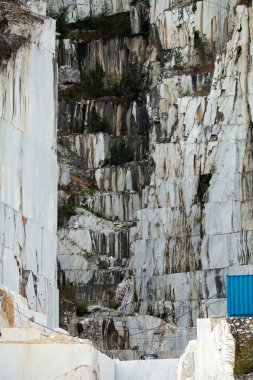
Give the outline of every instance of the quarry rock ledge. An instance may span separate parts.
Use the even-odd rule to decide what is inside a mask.
[[[225,319],[213,318],[215,319],[199,319],[197,323],[198,329],[197,340],[191,341],[180,359],[121,361],[111,359],[97,350],[90,341],[71,337],[58,332],[49,332],[45,330],[39,330],[35,327],[17,328],[2,328],[0,343],[0,377],[4,380],[20,380],[22,375],[22,380],[48,379],[52,380],[61,379],[71,380],[82,378],[93,380],[136,380],[156,380],[158,375],[160,380],[185,380],[189,379],[202,380],[211,378],[217,380],[230,380],[234,379],[233,373],[235,344],[228,324]],[[11,357],[15,357],[15,361],[10,365],[5,365]]]
[[[113,360],[96,350],[90,341],[71,337],[57,333],[53,333],[41,332],[35,328],[6,329],[1,329],[3,337],[0,342],[0,377],[4,380],[18,380],[22,378],[24,380],[41,380],[46,378],[52,380],[61,379],[72,380],[70,379],[109,380],[135,380],[138,373],[138,380],[152,380],[156,378],[158,373],[161,380],[177,380],[176,370],[178,361],[177,359],[163,360],[156,360],[155,362],[139,361],[121,362],[117,360]],[[10,356],[15,358],[15,363],[9,367],[4,365]],[[45,363],[50,363],[50,365],[45,365]],[[18,340],[15,342],[15,336]]]

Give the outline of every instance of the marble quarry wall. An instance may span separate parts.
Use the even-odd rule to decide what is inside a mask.
[[[56,123],[57,77],[55,70],[55,21],[45,17],[45,2],[31,2],[26,5],[32,7],[33,13],[16,1],[5,2],[1,0],[0,5],[1,18],[0,89],[0,201],[0,282],[10,290],[25,297],[30,308],[46,315],[48,325],[53,327],[58,325],[58,294],[56,278],[57,220],[57,171],[56,148]]]
[[[133,2],[128,9],[116,2],[131,26],[131,33],[120,30],[114,35],[89,34],[74,23],[81,15],[69,20],[72,29],[58,40],[59,92],[58,146],[60,171],[59,182],[61,196],[75,204],[76,209],[59,229],[58,264],[60,282],[63,293],[62,325],[74,334],[78,321],[85,327],[84,338],[93,336],[99,348],[113,352],[119,351],[122,358],[139,358],[143,352],[155,347],[152,343],[158,338],[161,355],[161,347],[166,347],[166,357],[181,354],[188,340],[193,338],[197,317],[226,316],[226,275],[252,273],[252,194],[251,190],[252,164],[252,61],[252,1],[226,0],[222,5],[217,1],[153,1],[147,2]],[[147,86],[134,96],[111,93],[108,89],[113,77],[120,80],[131,63],[134,56],[147,70]],[[104,88],[94,96],[82,87],[98,61],[104,70]],[[66,289],[76,295],[70,301],[81,300],[86,304],[88,313],[81,317],[77,316],[72,306],[65,308]],[[91,112],[108,122],[106,131],[91,131]],[[88,14],[92,17],[119,17],[123,16],[109,4],[108,14],[101,16],[102,9]],[[172,344],[171,326],[177,327],[182,337]],[[170,332],[164,334],[155,326],[158,319]],[[125,153],[124,160],[114,158],[117,148]],[[142,330],[149,330],[152,337],[145,339]],[[151,327],[149,316],[154,318]],[[141,323],[135,326],[134,318]],[[59,5],[55,11],[61,13]]]

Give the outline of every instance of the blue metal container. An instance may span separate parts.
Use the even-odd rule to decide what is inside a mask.
[[[231,276],[227,275],[227,313],[229,317],[244,317],[253,316],[253,275],[235,275]]]

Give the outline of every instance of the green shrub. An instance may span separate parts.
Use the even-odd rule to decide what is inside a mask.
[[[124,95],[128,95],[130,94],[136,97],[137,96],[146,88],[147,84],[148,73],[147,69],[143,66],[143,64],[139,62],[137,58],[133,58],[128,64],[127,68],[124,70],[121,81],[120,86]]]
[[[86,192],[91,196],[92,196],[99,191],[99,188],[95,185],[91,185],[87,188]]]
[[[101,132],[106,133],[110,133],[110,127],[108,122],[106,118],[101,117],[100,115],[96,110],[95,106],[92,106],[90,110],[88,111],[87,122],[87,129],[89,133],[96,133]]]
[[[58,226],[62,226],[68,221],[71,216],[75,215],[75,203],[73,199],[74,198],[69,197],[68,199],[63,198],[59,198],[58,201]]]
[[[134,160],[134,153],[131,147],[127,145],[126,141],[123,138],[119,143],[112,146],[111,151],[111,164],[114,165],[121,165]]]
[[[127,65],[123,71],[122,77],[116,74],[111,74],[107,81],[108,83],[108,89],[111,94],[115,96],[127,98],[136,98],[146,89],[148,80],[148,72],[142,63],[137,60],[136,56],[129,61]]]
[[[84,75],[83,82],[84,80],[84,85],[89,86],[96,94],[101,92],[102,91],[103,91],[104,86],[105,72],[100,62],[96,61],[95,67],[88,72],[88,73]]]
[[[108,269],[108,263],[105,261],[100,261],[98,265],[98,268],[101,269],[105,270]]]
[[[105,38],[110,38],[122,36],[131,36],[131,29],[130,12],[126,12],[118,13],[113,15],[109,15],[109,9],[108,5],[105,1],[102,9],[102,13],[98,15],[94,16],[88,16],[81,20],[77,20],[76,22],[69,25],[70,29],[79,31],[79,37],[82,37],[82,42],[88,42],[92,41],[96,39]]]
[[[182,68],[184,64],[184,59],[182,54],[181,51],[177,50],[175,50],[173,51],[174,61],[174,68],[179,70],[182,69]]]
[[[112,309],[117,310],[120,305],[121,304],[117,302],[113,299],[111,300],[109,300],[108,305],[109,308]]]
[[[68,284],[67,285],[60,287],[59,288],[60,295],[60,299],[64,299],[68,301],[72,302],[75,308],[77,316],[82,316],[89,311],[87,309],[87,303],[86,305],[85,301],[77,299],[76,296],[76,289],[75,287]]]
[[[209,41],[208,41],[206,36],[205,34],[201,35],[199,31],[195,31],[194,34],[194,47],[196,50],[198,54],[200,60],[202,64],[206,64],[211,62],[213,57],[212,56],[211,46]]]
[[[76,311],[77,316],[83,316],[88,312],[87,308],[87,304],[83,301],[81,300],[75,300],[74,305],[75,303]]]
[[[74,303],[75,301],[75,295],[76,291],[75,287],[68,285],[66,285],[61,287],[59,285],[60,298],[61,298],[65,299]]]
[[[246,341],[242,344],[238,345],[239,344],[236,345],[235,360],[234,374],[237,376],[253,373],[253,339],[249,339],[251,340]]]
[[[69,26],[66,19],[67,15],[66,14],[66,9],[62,9],[60,13],[56,19],[56,31],[59,33],[63,36],[64,36],[68,33],[69,29]]]
[[[77,39],[81,39],[83,43],[90,42],[96,40],[105,38],[124,37],[131,37],[131,29],[130,12],[126,12],[118,13],[113,15],[109,15],[109,8],[108,3],[104,1],[101,14],[93,16],[93,15],[80,19],[73,23],[67,23],[67,8],[62,8],[59,15],[53,14],[49,14],[47,15],[55,19],[56,19],[56,31],[61,34],[65,37]]]
[[[90,80],[90,85],[95,88],[95,90],[103,89],[104,85],[105,72],[102,65],[98,62],[97,63],[96,61],[95,68],[90,70],[89,74]]]
[[[91,98],[95,99],[99,97],[110,97],[112,96],[120,98],[124,100],[135,99],[147,88],[148,73],[147,69],[135,58],[130,61],[124,71],[121,78],[118,74],[111,74],[106,77],[105,70],[99,61],[96,61],[94,68],[83,74],[81,84],[71,86],[71,87],[59,92],[59,99],[76,99],[85,98],[89,99]],[[96,121],[98,121],[100,126],[107,129],[106,120],[95,114],[95,109],[90,116]]]
[[[93,19],[93,17],[92,16],[88,16],[82,19],[78,19],[75,23],[73,23],[70,25],[71,29],[84,30],[94,30]]]

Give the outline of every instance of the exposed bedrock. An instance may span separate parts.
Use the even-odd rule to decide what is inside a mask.
[[[58,43],[60,68],[59,143],[81,160],[79,169],[91,183],[86,192],[72,195],[84,212],[97,218],[91,239],[95,241],[89,254],[94,255],[93,264],[86,257],[86,248],[78,246],[90,233],[90,227],[78,224],[81,217],[78,211],[76,229],[73,234],[74,218],[59,231],[60,241],[72,241],[64,255],[71,257],[73,261],[83,255],[80,273],[70,281],[84,301],[99,307],[112,309],[105,292],[98,288],[98,278],[104,277],[106,286],[110,277],[113,302],[124,319],[126,314],[156,317],[166,323],[173,323],[184,330],[185,338],[198,317],[226,315],[226,275],[250,273],[252,269],[252,91],[252,29],[251,25],[252,5],[241,1],[225,1],[223,5],[202,1],[152,1],[146,7],[150,24],[148,30],[135,32],[132,24],[132,35],[100,37],[88,42],[86,35],[79,39],[80,31],[72,38],[65,38]],[[111,92],[110,80],[114,71],[119,81],[124,77],[127,67],[131,64],[136,56],[147,71],[146,85],[137,96],[117,95]],[[101,64],[104,75],[104,86],[99,94],[87,93],[86,77],[96,66],[97,61]],[[71,165],[60,160],[62,175],[61,189],[67,193],[71,182]],[[61,263],[62,276],[73,276],[70,263],[63,267]],[[99,229],[103,219],[110,227],[110,237]],[[94,316],[92,327],[97,326],[100,342],[106,341]],[[117,338],[119,350],[130,350],[123,345],[124,338]],[[100,124],[99,132],[92,124],[91,114]],[[147,341],[145,350],[153,348]],[[176,346],[167,352],[177,351]],[[133,6],[138,10],[139,1]],[[74,253],[77,245],[80,252]],[[117,335],[112,328],[112,337]],[[119,243],[123,237],[125,244]]]

